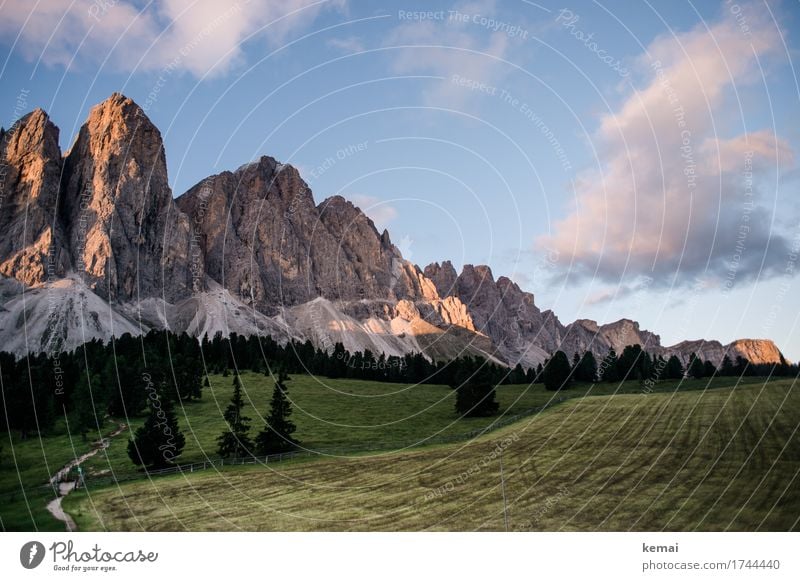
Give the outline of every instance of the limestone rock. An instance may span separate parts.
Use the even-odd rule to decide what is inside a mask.
[[[93,109],[65,160],[62,216],[68,228],[71,263],[90,288],[103,298],[123,302],[149,296],[163,296],[169,301],[181,299],[200,289],[197,282],[202,280],[202,260],[195,264],[190,261],[190,230],[188,218],[176,209],[168,183],[164,149],[160,133],[143,112],[131,99],[117,93]]]
[[[57,206],[59,199],[60,177],[62,165],[60,149],[58,143],[59,131],[43,110],[37,109],[18,120],[0,139],[0,249],[0,274],[14,278],[27,285],[37,285],[64,275],[68,267],[68,254],[65,249],[65,241]]]

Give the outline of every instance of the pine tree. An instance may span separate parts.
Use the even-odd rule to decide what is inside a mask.
[[[746,375],[750,375],[750,369],[749,362],[745,358],[740,355],[737,355],[734,367],[734,375],[741,377]]]
[[[695,353],[691,353],[689,359],[689,364],[687,370],[687,375],[694,378],[699,379],[704,377],[705,373],[705,369],[702,361],[697,357]]]
[[[617,369],[617,356],[615,351],[612,347],[604,358],[599,370],[598,373],[599,380],[613,382],[618,380]]]
[[[735,371],[732,363],[730,357],[726,354],[723,359],[719,371],[719,375],[724,376],[733,376]]]
[[[458,415],[464,417],[488,417],[496,414],[499,409],[499,405],[496,399],[496,390],[492,384],[483,382],[468,382],[462,384],[456,388],[456,397],[455,408]]]
[[[128,442],[128,455],[134,464],[154,468],[162,468],[173,464],[177,458],[182,452],[185,445],[185,439],[179,428],[176,415],[171,402],[168,398],[150,398],[148,415],[143,425],[135,431],[134,438]]]
[[[229,405],[224,413],[224,418],[229,427],[218,437],[218,452],[220,456],[236,458],[249,455],[253,445],[248,435],[250,418],[242,415],[244,404],[240,376],[236,374],[233,381],[233,394]]]
[[[517,363],[515,367],[509,374],[508,379],[508,383],[513,384],[521,384],[525,383],[526,376],[521,364]]]
[[[99,430],[103,426],[105,413],[104,410],[104,403],[100,400],[97,401],[93,400],[91,386],[100,384],[97,376],[90,378],[85,374],[81,374],[72,396],[72,410],[69,420],[70,429],[75,432],[80,434],[83,440],[85,441],[90,430]]]
[[[617,374],[620,379],[631,380],[641,380],[644,376],[643,362],[645,356],[644,352],[639,344],[634,344],[625,347],[617,362]]]
[[[682,379],[684,371],[680,359],[676,355],[672,355],[667,362],[665,371],[665,375],[667,379]]]
[[[568,358],[564,352],[559,350],[554,354],[545,367],[543,373],[543,381],[547,390],[556,391],[561,389],[567,387],[570,379],[571,371]]]
[[[573,356],[571,368],[571,380],[578,380],[577,373],[578,375],[581,357],[576,350]]]
[[[574,374],[574,378],[578,381],[587,382],[594,382],[597,378],[597,362],[592,352],[587,350],[580,359],[577,369]]]
[[[297,442],[292,435],[296,431],[296,426],[289,418],[292,413],[291,403],[287,396],[286,382],[290,379],[284,370],[280,370],[273,389],[270,411],[267,419],[265,428],[256,435],[255,446],[259,455],[267,455],[289,451],[297,446]]]

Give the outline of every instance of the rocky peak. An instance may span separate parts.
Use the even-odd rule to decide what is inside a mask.
[[[639,344],[646,350],[651,351],[660,349],[661,345],[659,336],[649,332],[641,330],[638,322],[623,318],[615,322],[600,326],[600,332],[606,339],[609,345],[614,348],[619,355],[626,346],[631,345]]]
[[[110,98],[92,109],[65,161],[65,183],[63,187],[63,215],[65,224],[69,224],[69,238],[72,263],[85,282],[101,297],[123,301],[150,296],[164,296],[169,300],[177,300],[191,293],[202,279],[202,268],[192,277],[189,261],[189,222],[175,207],[168,182],[164,149],[160,133],[137,104],[119,93],[114,93]]]
[[[458,290],[456,288],[458,276],[450,260],[444,260],[441,265],[437,262],[427,265],[424,270],[424,275],[432,281],[441,297],[454,296]]]
[[[38,108],[19,119],[8,132],[3,131],[0,139],[4,162],[16,164],[22,163],[24,157],[33,155],[50,160],[59,160],[61,156],[59,144],[59,130],[51,121],[46,112]]]
[[[0,230],[3,234],[0,240],[0,274],[15,278],[28,285],[42,284],[48,277],[62,276],[69,264],[58,210],[61,168],[61,154],[58,142],[60,132],[43,110],[37,109],[18,120],[8,131],[4,131],[0,140]]]
[[[597,321],[589,319],[577,319],[574,323],[574,325],[580,325],[585,329],[590,332],[594,332],[596,333],[600,331],[600,327]]]
[[[339,195],[315,205],[313,194],[296,169],[265,156],[235,169],[205,178],[176,201],[172,200],[161,134],[135,102],[117,92],[91,111],[67,156],[62,159],[58,143],[58,130],[44,111],[35,110],[0,134],[0,271],[0,295],[16,295],[14,309],[0,310],[0,339],[13,343],[20,318],[42,321],[41,345],[52,345],[51,306],[44,300],[29,304],[19,297],[22,287],[46,284],[51,294],[35,289],[31,296],[61,295],[65,304],[95,305],[90,309],[60,309],[70,321],[66,328],[86,330],[84,316],[107,308],[118,316],[112,330],[96,321],[93,336],[106,338],[144,312],[155,326],[181,321],[184,329],[227,329],[244,305],[255,307],[261,329],[285,329],[287,305],[306,312],[304,337],[330,336],[330,328],[360,330],[381,337],[368,345],[386,347],[388,334],[396,332],[392,349],[401,354],[420,347],[422,334],[400,341],[415,328],[436,336],[445,327],[459,345],[479,340],[481,353],[513,365],[534,366],[559,349],[571,354],[589,349],[597,355],[638,343],[651,352],[687,357],[692,351],[718,365],[725,353],[759,363],[781,362],[782,354],[770,340],[742,339],[724,347],[717,341],[691,341],[662,349],[658,336],[641,329],[635,321],[624,319],[605,325],[581,319],[565,327],[551,311],[539,311],[533,297],[508,277],[495,278],[487,265],[465,265],[459,275],[449,261],[427,265],[424,272],[404,258],[385,229],[380,234],[367,214]],[[327,319],[314,316],[322,305],[330,312]],[[266,317],[281,313],[280,325]],[[256,330],[252,322],[239,329]]]
[[[732,342],[725,348],[729,356],[733,362],[737,356],[741,356],[752,363],[757,364],[763,363],[767,364],[780,363],[785,360],[782,354],[773,341],[764,339],[740,339]]]
[[[381,235],[381,242],[385,249],[386,248],[390,248],[393,246],[391,240],[390,235],[387,229],[384,229],[383,233]]]

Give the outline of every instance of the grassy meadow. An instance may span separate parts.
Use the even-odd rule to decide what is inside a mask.
[[[686,390],[579,397],[470,441],[391,453],[284,463],[266,467],[241,467],[147,480],[71,495],[64,504],[83,530],[387,530],[504,530],[507,515],[510,530],[797,530],[800,513],[800,436],[797,432],[800,396],[790,380],[702,390]],[[501,448],[507,501],[504,509],[500,472]]]
[[[128,477],[137,473],[126,452],[129,431],[112,440],[110,446],[85,462],[90,491],[71,494],[63,503],[83,530],[101,529],[394,530],[498,529],[496,458],[482,466],[483,458],[498,440],[518,435],[506,451],[507,491],[511,529],[524,530],[551,529],[579,499],[595,499],[564,525],[565,529],[618,528],[666,476],[679,475],[657,500],[641,526],[653,528],[666,506],[698,480],[702,492],[726,488],[716,476],[701,481],[715,442],[735,442],[714,467],[722,479],[726,469],[743,468],[736,481],[750,482],[760,476],[779,448],[787,447],[732,527],[753,527],[749,505],[769,498],[797,509],[797,498],[776,493],[781,482],[788,483],[798,468],[798,441],[779,425],[796,425],[800,407],[788,380],[735,379],[663,381],[648,396],[636,381],[617,384],[580,384],[554,395],[539,385],[503,385],[496,390],[502,416],[491,418],[459,418],[454,411],[454,392],[445,386],[392,384],[296,375],[288,383],[298,437],[306,448],[331,455],[261,467],[228,467],[224,470],[109,484],[111,474]],[[5,441],[0,470],[0,517],[3,530],[64,530],[44,509],[53,494],[46,486],[48,477],[71,459],[89,450],[98,433],[85,440],[69,434],[63,420],[48,437]],[[188,463],[216,457],[216,439],[226,426],[221,416],[231,395],[232,377],[213,376],[201,399],[177,409],[187,444],[179,462]],[[242,376],[248,402],[245,414],[251,418],[251,436],[259,430],[272,393],[272,380],[261,375],[245,372]],[[534,408],[554,403],[556,398],[571,399],[474,440],[442,444]],[[607,520],[598,522],[595,516],[623,499],[621,489],[636,491]],[[120,421],[135,429],[143,420],[109,419],[101,433],[111,432]],[[791,528],[790,516],[778,521],[773,513],[765,522],[767,527]],[[669,527],[686,528],[693,517],[670,520]],[[699,447],[686,466],[677,459],[690,452],[694,441]],[[699,496],[692,494],[680,514],[685,517]],[[763,434],[764,438],[749,457],[742,453]],[[474,468],[462,482],[449,483],[466,468]],[[744,420],[731,441],[732,418]],[[608,475],[606,485],[590,495],[603,475]],[[654,462],[637,481],[637,470]],[[519,516],[536,512],[535,523]],[[576,474],[577,467],[588,462],[586,473]],[[782,393],[785,398],[784,407],[774,408]],[[722,497],[719,502],[728,508],[732,497]],[[764,423],[770,413],[776,417],[772,426]],[[436,497],[440,487],[454,488]]]

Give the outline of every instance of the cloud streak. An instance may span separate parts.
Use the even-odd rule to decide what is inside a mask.
[[[597,168],[578,175],[576,202],[566,217],[555,224],[552,235],[538,238],[537,247],[556,249],[571,267],[570,276],[620,282],[640,275],[652,276],[657,285],[685,284],[699,277],[723,286],[777,273],[789,250],[788,240],[772,228],[772,205],[779,174],[793,165],[793,154],[788,144],[767,128],[728,137],[730,130],[729,105],[735,91],[747,91],[747,86],[761,81],[761,61],[780,50],[779,30],[752,6],[748,13],[752,33],[745,38],[735,19],[723,17],[708,28],[703,25],[685,33],[657,38],[638,60],[638,69],[647,79],[644,87],[633,92],[616,111],[603,116],[593,140],[598,151]]]
[[[259,36],[274,47],[283,44],[293,30],[309,26],[325,8],[343,8],[344,0],[317,2],[310,0],[237,0],[228,4],[211,0],[166,0],[148,3],[145,7],[131,0],[51,0],[33,3],[26,0],[5,0],[0,27],[0,37],[7,43],[15,42],[17,50],[29,59],[54,66],[80,67],[92,63],[97,64],[107,59],[118,70],[157,70],[177,60],[182,68],[197,77],[224,74],[243,60],[242,44],[251,35]]]

